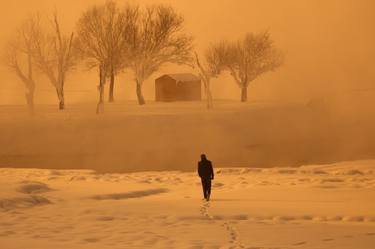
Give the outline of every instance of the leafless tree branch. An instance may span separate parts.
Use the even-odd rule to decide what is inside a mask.
[[[236,42],[230,43],[226,50],[224,57],[225,66],[242,90],[242,95],[241,99],[244,103],[247,99],[247,90],[249,83],[253,81],[261,75],[267,72],[272,71],[281,66],[283,62],[283,55],[279,50],[275,48],[273,41],[271,39],[268,31],[256,34],[250,33],[246,34],[245,38]]]
[[[173,8],[162,5],[155,5],[145,9],[138,14],[133,30],[131,42],[131,60],[130,67],[134,73],[137,86],[137,94],[139,105],[145,104],[141,89],[144,81],[154,73],[162,66],[167,63],[186,64],[191,64],[192,37],[183,32],[184,18],[176,13]]]

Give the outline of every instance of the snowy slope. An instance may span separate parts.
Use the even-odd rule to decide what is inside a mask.
[[[202,201],[200,183],[195,172],[166,171],[162,172],[143,172],[123,174],[100,174],[93,171],[83,170],[0,169],[0,244],[3,249],[98,248],[255,248],[269,249],[273,248],[350,249],[373,249],[375,244],[375,161],[356,161],[324,165],[303,166],[298,168],[228,168],[216,169],[216,176],[213,185],[213,198],[209,203]]]

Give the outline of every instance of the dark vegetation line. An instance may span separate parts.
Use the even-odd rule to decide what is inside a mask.
[[[208,109],[213,108],[213,99],[210,83],[211,79],[218,77],[225,71],[230,73],[241,92],[241,101],[246,103],[249,84],[263,74],[277,69],[283,62],[283,54],[275,46],[268,32],[253,33],[249,32],[242,38],[236,41],[226,41],[212,42],[201,55],[195,52],[193,36],[185,30],[185,21],[183,16],[170,6],[162,5],[153,5],[142,8],[136,5],[127,4],[120,6],[113,0],[105,3],[88,7],[77,21],[75,30],[68,32],[62,32],[60,15],[54,11],[51,25],[49,15],[34,14],[27,18],[19,28],[4,50],[4,62],[18,77],[25,86],[26,91],[25,98],[30,113],[34,115],[34,96],[40,76],[46,77],[56,91],[59,110],[65,110],[65,95],[64,88],[67,76],[77,70],[81,64],[88,70],[96,70],[98,74],[98,87],[99,97],[96,109],[97,114],[104,113],[105,87],[108,81],[108,102],[115,102],[115,83],[118,75],[125,72],[133,75],[136,88],[136,94],[139,105],[144,105],[146,101],[143,95],[143,86],[145,81],[167,63],[190,66],[200,77],[204,87]]]

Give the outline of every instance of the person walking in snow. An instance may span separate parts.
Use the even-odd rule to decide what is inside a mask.
[[[201,154],[201,159],[198,163],[198,174],[201,179],[203,191],[204,199],[206,199],[208,202],[209,201],[211,193],[211,180],[215,179],[214,178],[214,173],[212,163],[207,159],[205,154]]]

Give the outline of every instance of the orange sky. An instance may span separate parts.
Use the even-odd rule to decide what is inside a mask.
[[[258,31],[269,29],[277,46],[286,53],[285,65],[276,72],[264,76],[256,80],[249,89],[249,97],[255,99],[278,100],[303,100],[313,96],[346,94],[354,89],[367,89],[374,88],[375,78],[375,31],[374,27],[375,17],[373,13],[375,2],[371,0],[302,0],[210,0],[206,1],[192,0],[158,0],[129,1],[142,4],[155,3],[169,3],[185,16],[187,30],[194,35],[198,51],[202,50],[211,42],[225,38],[230,39],[238,38],[248,31]],[[0,4],[0,46],[1,48],[17,26],[27,14],[35,11],[50,12],[57,8],[67,29],[74,27],[74,23],[85,8],[95,3],[102,3],[102,0],[3,0]],[[73,73],[66,84],[66,97],[68,103],[96,99],[96,89],[97,81],[95,72],[84,72],[78,71]],[[0,89],[0,104],[23,102],[23,85],[2,66],[0,79],[3,86]],[[239,99],[239,90],[231,78],[224,75],[213,82],[214,97],[219,98]],[[117,99],[135,98],[132,76],[128,74],[120,77],[117,87]],[[36,102],[55,102],[54,89],[41,78],[36,95]],[[153,79],[164,72],[189,71],[185,68],[166,67],[145,83],[144,89],[146,98],[153,99]]]

